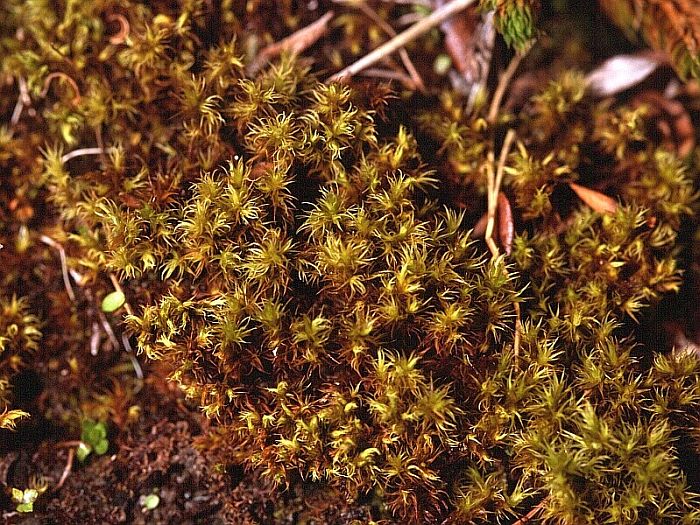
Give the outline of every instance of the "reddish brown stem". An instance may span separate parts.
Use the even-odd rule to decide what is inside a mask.
[[[79,88],[75,80],[65,73],[61,72],[53,72],[48,75],[45,80],[41,95],[44,98],[48,92],[51,83],[53,79],[59,78],[64,80],[69,83],[75,94],[71,102],[73,106],[77,106],[81,100],[81,96]]]
[[[109,37],[109,43],[115,45],[121,44],[125,42],[128,37],[130,33],[130,25],[127,18],[120,14],[116,13],[115,14],[111,14],[106,17],[107,21],[118,23],[120,27],[117,33]]]
[[[57,491],[61,489],[70,473],[72,469],[72,466],[75,454],[75,448],[70,447],[68,451],[68,456],[67,461],[61,476],[54,490]]]

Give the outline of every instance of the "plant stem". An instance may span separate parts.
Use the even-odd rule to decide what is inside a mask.
[[[449,18],[467,7],[477,0],[453,0],[453,1],[434,11],[429,15],[360,59],[329,78],[327,82],[337,81],[354,75],[366,68],[371,66],[386,56],[393,53],[421,35],[436,27]]]

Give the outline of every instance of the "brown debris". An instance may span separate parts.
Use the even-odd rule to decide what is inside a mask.
[[[467,10],[464,15],[451,18],[442,23],[440,27],[444,34],[444,46],[451,58],[455,68],[459,72],[472,99],[478,90],[485,87],[488,77],[496,34],[493,22],[493,13],[482,13],[473,8]],[[446,3],[445,0],[432,0],[436,8],[442,7]]]
[[[299,54],[314,44],[327,32],[329,23],[334,15],[334,11],[329,11],[316,21],[309,25],[293,33],[287,37],[262,49],[253,61],[248,66],[247,71],[249,75],[253,75],[258,71],[271,59],[283,53],[288,52],[294,54]]]
[[[616,201],[610,197],[598,191],[570,182],[569,186],[583,202],[595,211],[601,213],[616,213],[618,205]]]
[[[667,149],[675,152],[681,157],[687,157],[693,150],[695,146],[695,130],[690,116],[681,102],[667,98],[657,91],[647,90],[635,96],[630,104],[635,108],[645,104],[647,108],[647,118],[654,123],[661,136],[661,143]]]
[[[497,209],[498,221],[498,235],[501,246],[507,255],[511,253],[514,234],[514,224],[511,205],[505,194],[499,191],[498,198],[498,205]]]
[[[475,0],[452,0],[450,3],[436,10],[387,42],[377,48],[363,57],[332,76],[327,80],[330,82],[338,81],[355,75],[403,47],[409,42],[429,31],[440,24],[459,13],[475,2]]]

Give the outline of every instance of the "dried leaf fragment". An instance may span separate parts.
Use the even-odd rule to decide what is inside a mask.
[[[514,224],[511,206],[508,199],[503,192],[499,192],[498,197],[498,205],[497,209],[498,221],[498,234],[500,243],[507,256],[511,253],[514,234]]]
[[[603,97],[611,96],[626,90],[641,82],[666,61],[662,54],[650,52],[644,52],[635,54],[623,54],[614,56],[605,61],[587,75],[585,80],[589,90],[593,95]]]
[[[616,201],[610,197],[602,193],[572,182],[569,186],[585,204],[592,208],[595,211],[601,213],[616,213],[618,205]]]

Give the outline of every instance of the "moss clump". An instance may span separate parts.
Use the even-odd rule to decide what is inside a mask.
[[[491,257],[471,236],[472,217],[482,212],[486,175],[501,130],[455,96],[442,96],[442,107],[417,120],[441,147],[421,157],[411,121],[393,127],[379,122],[362,93],[340,85],[320,83],[308,64],[286,57],[250,78],[232,32],[220,34],[221,45],[201,46],[199,35],[207,19],[198,1],[176,7],[129,5],[131,35],[117,44],[110,43],[101,15],[125,7],[107,2],[74,16],[69,8],[30,31],[23,50],[14,50],[3,63],[24,77],[34,98],[45,97],[40,118],[48,125],[42,180],[70,235],[75,265],[99,291],[100,271],[120,278],[133,313],[126,318],[142,352],[166,364],[171,378],[218,426],[206,442],[213,461],[243,463],[282,486],[301,478],[319,482],[350,498],[373,493],[382,506],[404,522],[492,523],[514,518],[538,504],[546,518],[558,523],[692,523],[698,520],[698,497],[688,486],[675,442],[689,439],[700,405],[700,364],[697,357],[677,353],[640,360],[631,322],[643,307],[679,286],[674,238],[695,197],[681,163],[645,136],[643,113],[589,101],[579,74],[569,73],[530,100],[517,115],[502,114],[498,121],[517,127],[520,146],[506,160],[505,193],[511,195],[518,229],[511,257]],[[467,195],[462,213],[444,204],[443,173],[425,164],[426,157],[452,167]],[[528,38],[534,3],[514,2],[515,15],[502,14],[502,26],[516,45]],[[573,181],[620,199],[617,211],[606,215],[584,207],[570,188]],[[10,19],[21,28],[44,10],[32,4],[25,12],[12,2]],[[57,64],[56,47],[74,53],[75,67],[49,78]],[[64,150],[90,144],[94,152]]]
[[[495,26],[507,44],[518,49],[523,49],[527,43],[533,39],[536,35],[535,21],[541,7],[539,0],[481,0],[480,4],[480,8],[486,10],[493,10],[495,13]]]
[[[21,367],[29,355],[38,348],[38,344],[41,334],[37,317],[30,313],[28,305],[24,298],[13,297],[0,299],[0,428],[14,428],[17,420],[28,415],[25,411],[17,410],[10,410],[11,395],[10,388],[10,379]]]

